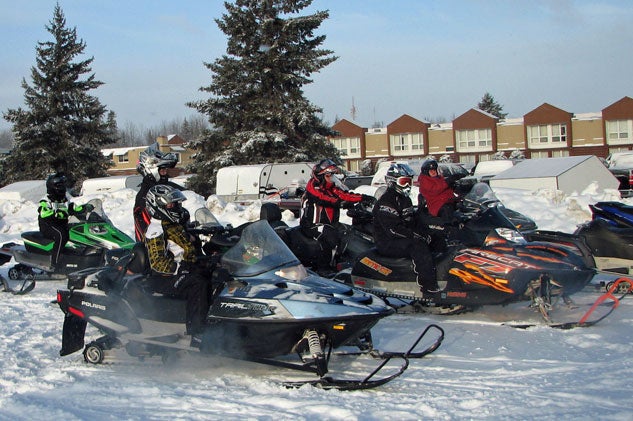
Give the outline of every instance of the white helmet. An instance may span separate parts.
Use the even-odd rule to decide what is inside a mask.
[[[172,153],[164,153],[158,150],[156,143],[140,153],[139,157],[139,161],[137,165],[137,171],[145,177],[153,177],[156,182],[160,181],[159,169],[164,168],[174,168],[178,161],[176,154]]]

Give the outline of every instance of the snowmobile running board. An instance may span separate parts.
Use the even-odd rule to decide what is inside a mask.
[[[369,355],[376,359],[382,360],[380,364],[370,373],[363,379],[335,379],[329,376],[324,376],[316,380],[294,381],[281,383],[286,387],[291,388],[298,388],[305,385],[309,385],[323,389],[332,389],[348,391],[353,390],[362,390],[374,388],[385,384],[398,377],[404,373],[408,367],[410,359],[422,358],[427,355],[435,351],[441,344],[444,338],[444,330],[437,325],[431,324],[426,327],[407,351],[403,352],[383,352],[376,350],[369,351]],[[253,359],[252,361],[288,368],[296,369],[318,373],[316,369],[308,366],[282,362],[274,360],[260,359]],[[394,358],[402,359],[402,364],[396,372],[388,376],[376,379],[373,378],[377,374]],[[422,351],[414,352],[414,350],[430,329],[435,329],[440,333],[434,342]],[[336,353],[335,355],[340,356],[359,355],[366,354],[366,352],[354,352],[352,353]],[[329,361],[332,350],[331,345],[326,359]]]

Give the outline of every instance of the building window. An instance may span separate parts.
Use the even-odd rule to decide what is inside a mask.
[[[361,158],[360,143],[360,138],[336,138],[332,139],[332,142],[342,156],[349,158]]]
[[[554,150],[550,152],[552,152],[551,155],[552,158],[557,157],[568,157],[569,155],[569,151],[566,149],[562,149],[560,150]]]
[[[400,134],[394,134],[390,135],[391,154],[395,156],[402,155],[406,155],[410,153],[423,152],[423,133],[402,133]]]
[[[457,148],[458,152],[486,151],[490,151],[492,148],[492,129],[474,129],[472,130],[458,130],[455,132]]]
[[[548,125],[540,125],[528,126],[527,129],[530,148],[541,148],[562,147],[566,147],[567,141],[566,124],[552,124]]]
[[[119,155],[118,156],[118,162],[121,163],[125,163],[129,162],[129,158],[128,153],[123,154]]]
[[[610,121],[606,121],[607,142],[608,144],[629,143],[633,140],[631,134],[633,131],[633,120],[612,120]]]

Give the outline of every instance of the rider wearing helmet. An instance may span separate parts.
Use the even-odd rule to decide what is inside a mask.
[[[145,208],[145,197],[149,189],[156,184],[169,185],[179,190],[183,190],[183,188],[177,184],[168,180],[168,169],[175,167],[178,161],[177,156],[173,153],[164,153],[158,150],[157,143],[149,147],[140,153],[137,167],[137,171],[144,177],[136,197],[133,212],[136,241],[143,241],[146,229],[149,223],[150,217]]]
[[[68,225],[68,219],[70,215],[91,211],[94,208],[89,204],[81,206],[70,202],[66,192],[67,179],[63,172],[58,172],[48,176],[46,182],[47,196],[43,198],[39,201],[38,212],[38,223],[40,231],[45,237],[55,240],[51,255],[51,270],[55,271],[62,251],[69,238]]]
[[[191,237],[186,231],[183,222],[188,220],[188,211],[181,205],[186,199],[182,192],[171,186],[157,184],[149,189],[146,198],[146,206],[151,219],[144,240],[147,252],[151,272],[148,279],[153,290],[159,293],[178,296],[187,300],[186,321],[187,334],[192,335],[192,345],[200,344],[198,335],[202,332],[209,306],[209,284],[204,275],[197,270],[198,266],[193,266],[197,261],[197,250]]]
[[[332,261],[340,240],[338,225],[339,223],[340,210],[342,202],[358,203],[362,201],[369,204],[373,203],[374,197],[345,191],[336,184],[335,175],[340,172],[338,166],[330,159],[323,159],[313,167],[311,178],[308,182],[303,196],[300,222],[301,230],[305,235],[318,241],[321,249],[321,253],[317,260],[317,271],[323,273],[332,271]]]
[[[430,215],[442,217],[447,222],[451,220],[454,214],[457,197],[447,181],[438,170],[438,163],[433,159],[428,159],[421,165],[421,172],[418,178],[420,195],[426,200],[426,204]]]
[[[410,196],[411,187],[414,175],[413,171],[408,165],[396,163],[390,166],[385,177],[387,188],[374,207],[373,212],[373,218],[374,236],[378,253],[390,257],[408,257],[412,259],[417,282],[423,293],[436,293],[439,289],[436,278],[436,272],[429,246],[432,237],[426,232],[418,232],[414,215],[415,211]]]

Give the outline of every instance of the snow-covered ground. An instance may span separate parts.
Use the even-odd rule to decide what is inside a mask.
[[[51,302],[64,282],[39,282],[29,295],[0,294],[0,355],[0,419],[14,420],[51,419],[77,420],[98,419],[136,420],[155,419],[203,420],[216,419],[368,420],[397,419],[593,419],[633,420],[632,379],[633,299],[625,299],[613,314],[595,327],[561,330],[540,326],[521,330],[498,323],[516,319],[526,312],[525,304],[482,309],[458,316],[394,315],[382,320],[373,330],[375,346],[382,350],[404,350],[427,325],[434,323],[445,329],[445,340],[437,351],[423,359],[411,361],[409,369],[399,378],[377,389],[353,392],[327,391],[305,386],[299,389],[286,389],[276,381],[295,374],[282,369],[221,358],[186,355],[172,366],[164,366],[158,358],[139,361],[117,351],[111,363],[95,366],[84,363],[81,353],[59,358],[63,313]],[[529,193],[513,190],[496,191],[507,206],[534,218],[541,229],[573,232],[576,225],[591,218],[587,204],[602,200],[620,200],[617,192],[599,195],[593,185],[577,195],[562,196],[551,191]],[[37,229],[35,203],[0,200],[0,243],[19,240],[21,232]],[[115,225],[132,235],[133,190],[123,190],[103,196],[88,196],[76,199],[80,202],[96,197],[103,198],[104,208]],[[259,204],[246,207],[222,204],[211,199],[206,204],[221,222],[235,225],[258,218]],[[365,371],[376,362],[364,358],[349,358],[346,377]],[[579,305],[586,306],[600,294],[589,288],[573,297]],[[205,203],[201,197],[189,193],[188,207],[192,210]],[[290,225],[298,223],[288,213],[284,215]],[[0,268],[5,278],[10,263]]]

